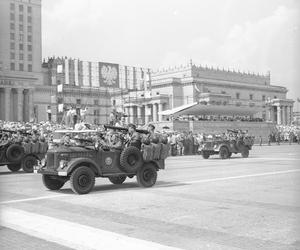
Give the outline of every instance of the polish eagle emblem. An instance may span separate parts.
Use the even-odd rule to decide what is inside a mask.
[[[103,80],[106,85],[115,85],[117,80],[118,74],[116,67],[108,65],[103,65],[101,69],[101,73]]]

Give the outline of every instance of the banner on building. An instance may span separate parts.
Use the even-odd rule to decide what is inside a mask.
[[[59,84],[58,86],[57,84],[57,92],[59,93],[63,92],[63,84]]]
[[[119,86],[119,65],[117,64],[113,64],[109,63],[99,62],[99,76],[100,86],[116,87],[117,89]]]
[[[61,65],[57,65],[57,73],[63,73],[63,65],[59,64]]]

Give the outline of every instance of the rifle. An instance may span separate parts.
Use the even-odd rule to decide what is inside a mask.
[[[121,127],[109,125],[104,125],[104,128],[107,129],[112,129],[117,130],[124,131],[128,132],[128,128]],[[147,134],[150,133],[146,130],[140,129],[136,129],[136,132],[143,134]]]
[[[82,138],[75,138],[73,139],[81,142],[95,143],[93,142],[95,141],[91,140]]]

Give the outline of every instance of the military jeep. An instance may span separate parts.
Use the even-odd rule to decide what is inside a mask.
[[[168,151],[167,145],[159,144],[161,154],[157,157],[152,157],[151,159],[143,157],[144,152],[133,146],[128,146],[121,149],[116,149],[91,145],[69,146],[61,145],[48,150],[46,157],[39,164],[35,170],[35,173],[42,174],[42,178],[44,186],[51,190],[59,190],[68,181],[70,181],[70,185],[73,192],[79,194],[87,194],[93,189],[96,177],[101,177],[108,178],[111,183],[119,185],[123,183],[127,178],[132,178],[136,176],[138,184],[143,187],[151,187],[156,183],[157,177],[157,171],[165,168],[165,161]]]
[[[33,172],[34,165],[37,165],[38,161],[44,158],[48,148],[48,144],[45,142],[24,142],[9,141],[0,144],[0,166],[4,166],[6,165],[9,170],[13,172],[17,172],[22,168],[25,172],[29,173]],[[16,133],[16,131],[1,130],[5,132]]]
[[[217,138],[209,139],[205,141],[200,145],[199,150],[200,153],[204,159],[208,159],[211,155],[219,155],[221,159],[226,159],[231,157],[233,153],[236,154],[241,153],[241,154],[243,158],[247,158],[249,155],[249,151],[251,150],[254,143],[254,137],[248,136],[244,136],[237,138],[238,137],[227,139]]]

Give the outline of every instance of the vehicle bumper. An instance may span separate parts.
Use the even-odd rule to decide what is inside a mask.
[[[43,167],[38,166],[34,169],[34,173],[37,174],[53,175],[62,176],[66,176],[68,175],[67,171],[65,171],[60,169],[54,170],[56,169],[50,169]]]

